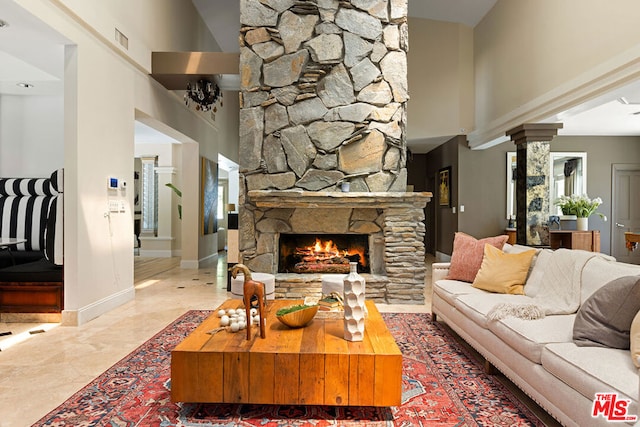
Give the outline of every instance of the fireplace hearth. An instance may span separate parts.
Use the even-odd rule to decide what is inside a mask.
[[[321,273],[349,273],[349,262],[358,262],[358,273],[370,273],[368,257],[369,250],[368,235],[358,234],[281,234],[279,241],[279,260],[278,273],[310,273],[314,274]]]

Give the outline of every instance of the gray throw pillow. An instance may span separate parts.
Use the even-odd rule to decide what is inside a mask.
[[[608,347],[622,349],[630,349],[630,329],[633,319],[640,309],[640,276],[624,276],[611,281],[603,286],[591,295],[579,309],[574,324],[573,339],[577,346],[587,346]]]

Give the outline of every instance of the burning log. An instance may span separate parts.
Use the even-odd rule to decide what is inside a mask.
[[[329,273],[344,274],[349,273],[349,264],[312,263],[297,263],[293,270],[296,273]]]
[[[331,273],[344,274],[349,273],[349,262],[360,262],[362,258],[361,253],[346,248],[340,249],[332,240],[322,241],[316,237],[315,243],[308,246],[301,247],[296,245],[286,257],[289,258],[287,271],[295,273]]]

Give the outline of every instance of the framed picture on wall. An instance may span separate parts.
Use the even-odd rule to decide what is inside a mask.
[[[218,164],[202,156],[201,171],[201,233],[205,235],[217,232],[218,226],[217,221],[218,179]]]
[[[448,207],[451,206],[451,166],[440,169],[438,173],[438,194],[439,206],[444,206]]]

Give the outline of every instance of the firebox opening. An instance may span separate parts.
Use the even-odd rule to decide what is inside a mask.
[[[369,236],[365,234],[280,234],[279,245],[279,259],[278,272],[283,273],[349,273],[349,262],[358,262],[358,273],[370,273],[369,252]]]

